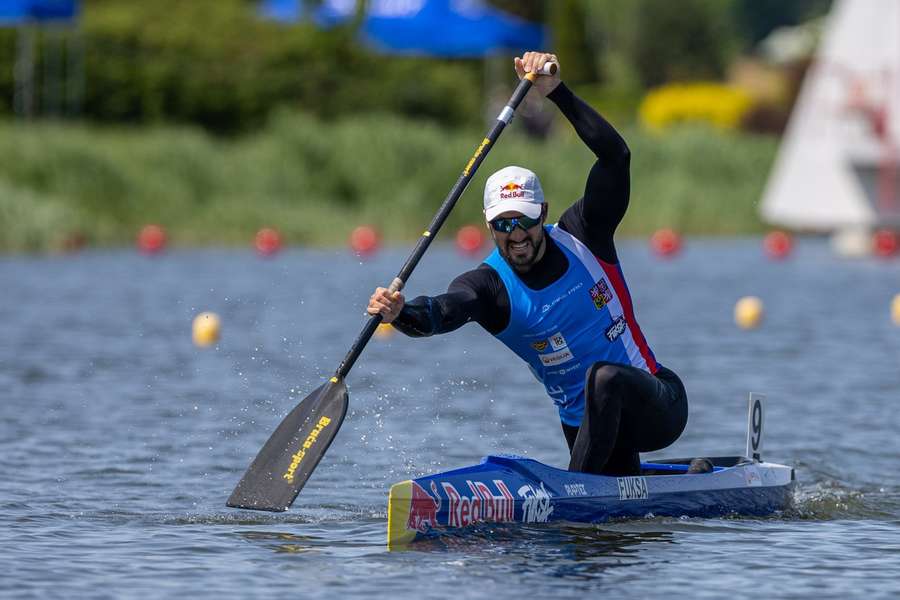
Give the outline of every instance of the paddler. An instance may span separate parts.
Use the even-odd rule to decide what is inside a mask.
[[[555,75],[538,77],[533,86],[559,108],[597,159],[587,175],[584,195],[563,212],[557,224],[546,225],[547,206],[538,177],[531,170],[511,165],[489,176],[484,189],[484,215],[496,247],[480,266],[455,278],[445,294],[405,301],[403,294],[378,287],[369,300],[368,310],[407,335],[419,338],[452,331],[474,320],[525,361],[556,404],[570,452],[569,470],[608,475],[632,475],[640,473],[639,453],[665,448],[678,438],[686,425],[688,412],[686,392],[677,374],[658,363],[639,327],[612,237],[628,206],[630,182],[630,151],[624,140],[610,124],[561,82],[559,68]],[[519,79],[551,62],[560,63],[554,54],[528,51],[513,61]]]

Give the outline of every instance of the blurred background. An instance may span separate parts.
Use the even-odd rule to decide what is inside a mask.
[[[0,5],[0,251],[39,252],[131,244],[141,227],[157,223],[174,245],[246,245],[262,227],[275,229],[285,244],[343,244],[357,224],[366,223],[387,240],[413,240],[428,221],[515,84],[511,58],[526,49],[547,49],[559,54],[564,81],[622,130],[633,151],[633,202],[619,235],[645,235],[666,227],[683,234],[726,235],[760,234],[767,229],[758,209],[789,116],[832,4],[829,0],[630,0],[319,0],[1,0]],[[449,220],[452,228],[480,221],[482,180],[494,169],[512,162],[532,166],[542,178],[554,216],[580,196],[592,158],[551,104],[531,97]]]

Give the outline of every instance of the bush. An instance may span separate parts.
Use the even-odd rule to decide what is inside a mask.
[[[615,86],[649,88],[669,82],[699,79],[719,79],[724,76],[728,64],[740,45],[736,35],[733,14],[734,0],[602,0],[585,0],[589,26],[602,59],[606,82]]]
[[[778,138],[715,130],[701,126],[680,126],[669,129],[666,135],[631,133],[626,136],[632,151],[632,200],[627,214],[618,231],[622,234],[646,234],[662,227],[671,227],[688,234],[743,235],[762,232],[766,229],[759,217],[758,206],[777,148]]]
[[[77,208],[65,199],[23,188],[13,186],[0,182],[0,249],[8,251],[31,252],[61,249],[65,243],[68,233],[80,227],[80,218]]]
[[[481,130],[451,130],[428,123],[390,116],[368,115],[326,122],[311,116],[281,111],[259,133],[225,141],[198,130],[171,127],[133,130],[47,124],[25,128],[0,124],[0,250],[54,249],[63,239],[79,233],[96,245],[130,244],[140,226],[153,221],[167,227],[175,244],[188,245],[215,243],[246,245],[260,226],[279,227],[289,244],[342,244],[356,224],[370,221],[392,240],[414,240],[430,220],[481,139]],[[755,210],[777,144],[774,138],[718,133],[711,130],[677,128],[664,137],[627,129],[623,133],[632,149],[632,197],[630,210],[619,231],[624,235],[645,234],[665,225],[691,233],[744,233],[762,230]],[[489,174],[509,163],[534,167],[541,178],[553,219],[582,194],[586,176],[595,159],[564,123],[546,143],[527,139],[515,124],[489,155],[447,222],[447,230],[483,220],[481,192]]]

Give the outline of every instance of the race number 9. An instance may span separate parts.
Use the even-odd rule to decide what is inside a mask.
[[[765,396],[760,394],[750,393],[749,400],[747,442],[746,456],[757,461],[761,461],[761,450],[764,421],[764,404]]]

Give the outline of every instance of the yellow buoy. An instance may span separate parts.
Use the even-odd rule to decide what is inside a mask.
[[[892,320],[894,324],[900,326],[900,294],[894,295],[891,305],[891,312]]]
[[[764,312],[762,301],[758,297],[748,296],[740,299],[735,305],[734,314],[735,321],[738,326],[743,329],[755,329],[761,324]]]
[[[200,347],[206,347],[215,343],[219,340],[220,332],[220,319],[215,313],[209,312],[203,312],[195,317],[193,321],[192,334],[194,344]]]
[[[377,339],[386,339],[392,336],[394,332],[394,327],[390,324],[382,323],[378,325],[374,335]]]

